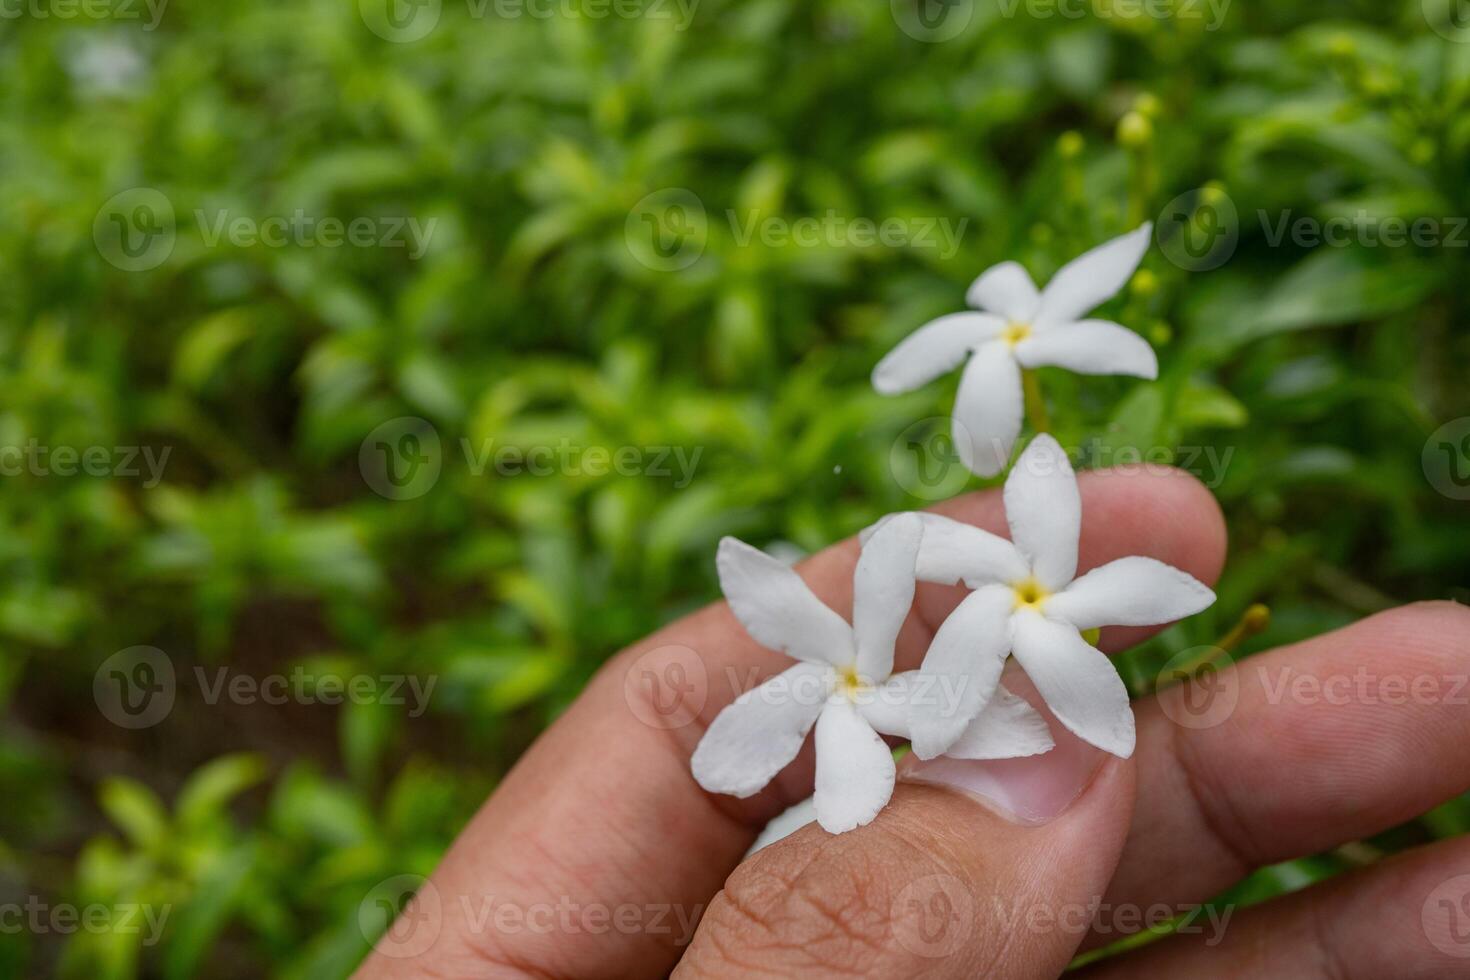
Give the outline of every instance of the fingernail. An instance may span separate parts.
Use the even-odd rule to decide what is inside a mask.
[[[944,757],[923,761],[911,754],[901,762],[899,778],[905,781],[946,787],[968,795],[1013,822],[1034,826],[1045,824],[1059,816],[1083,793],[1105,760],[1106,754],[1062,729],[1053,719],[1052,728],[1057,747],[1044,754],[1020,759],[992,760],[963,760]]]

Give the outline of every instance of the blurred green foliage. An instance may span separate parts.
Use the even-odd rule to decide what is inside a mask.
[[[448,3],[425,38],[392,43],[366,26],[367,1],[177,3],[157,19],[10,17],[0,33],[0,446],[168,450],[160,473],[65,474],[59,458],[0,479],[0,793],[4,896],[170,908],[159,943],[136,930],[0,935],[0,974],[58,970],[65,976],[344,976],[369,947],[359,903],[384,878],[427,871],[498,776],[611,652],[715,595],[711,551],[727,532],[793,552],[822,548],[888,511],[921,505],[890,468],[915,421],[942,430],[954,379],[899,399],[878,398],[866,378],[879,356],[926,318],[959,308],[967,282],[990,263],[1016,257],[1042,279],[1073,255],[1146,219],[1160,220],[1162,244],[1108,314],[1146,334],[1162,355],[1158,382],[1042,374],[1060,436],[1094,462],[1173,457],[1211,483],[1231,523],[1232,555],[1217,607],[1127,657],[1124,676],[1143,691],[1170,656],[1219,636],[1253,600],[1273,606],[1273,625],[1247,653],[1416,597],[1468,597],[1470,534],[1464,504],[1437,492],[1420,465],[1430,432],[1469,413],[1464,243],[1312,246],[1275,233],[1281,218],[1436,218],[1446,238],[1470,207],[1470,47],[1429,28],[1419,0],[1312,3],[1234,4],[1223,19],[1126,17],[1102,1],[1085,18],[1037,17],[993,0],[950,4],[969,24],[943,43],[912,38],[910,0],[706,0],[629,17],[497,15],[495,5]],[[194,679],[222,667],[253,677],[302,669],[314,678],[409,674],[437,681],[425,715],[382,703],[209,704]],[[93,676],[110,654],[143,643],[166,650],[180,677],[177,704],[161,724],[128,731],[98,712]],[[216,218],[296,215],[430,227],[421,256],[404,247],[249,244],[214,235]],[[741,234],[747,223],[825,216],[966,223],[953,256],[921,243],[779,242]],[[360,451],[378,427],[404,416],[427,419],[440,441],[440,479],[411,500],[380,494]],[[105,243],[111,199],[150,187],[174,210],[176,239],[152,267],[128,272]],[[508,446],[514,462],[536,446],[680,451],[693,477],[558,464],[548,476],[474,465]],[[660,270],[639,238],[640,201],[677,187],[704,209],[687,269]],[[1349,857],[1330,855],[1257,875],[1233,896],[1253,900],[1336,871]],[[1459,800],[1370,846],[1391,849],[1470,828],[1470,806]],[[1209,235],[1227,201],[1239,239],[1218,268],[1168,235]]]

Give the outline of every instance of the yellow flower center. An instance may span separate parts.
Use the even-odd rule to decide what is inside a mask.
[[[1008,345],[1013,347],[1029,337],[1032,332],[1032,326],[1028,323],[1011,322],[1002,330],[1001,339]]]
[[[1028,609],[1039,612],[1041,607],[1050,594],[1035,578],[1031,577],[1013,584],[1016,609]]]
[[[855,664],[838,669],[837,691],[851,701],[855,701],[867,686],[865,680],[858,674]]]

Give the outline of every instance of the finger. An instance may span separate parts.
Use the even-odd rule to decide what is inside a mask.
[[[1105,960],[1079,975],[1090,980],[1105,980],[1144,977],[1189,977],[1193,980],[1247,977],[1323,977],[1335,980],[1420,980],[1445,980],[1470,974],[1470,841],[1458,839],[1404,853],[1362,871],[1344,875],[1286,897],[1206,923],[1133,952]]]
[[[632,976],[666,971],[687,944],[697,917],[769,817],[812,792],[810,747],[761,794],[746,801],[708,795],[690,777],[689,759],[707,724],[738,694],[791,662],[753,642],[721,602],[695,613],[624,652],[605,667],[561,719],[532,746],[457,840],[430,883],[440,913],[432,942],[418,931],[403,945],[386,935],[364,975],[408,975],[428,966],[449,973],[507,962],[581,976]],[[1224,556],[1223,521],[1210,493],[1185,473],[1087,473],[1079,478],[1085,515],[1080,555],[1086,568],[1132,553],[1151,555],[1213,582]],[[849,540],[802,563],[802,576],[822,600],[848,615],[858,544]],[[936,628],[964,591],[924,586],[897,642],[899,669],[916,664]],[[505,921],[515,922],[550,902],[598,917],[622,908],[625,925],[598,931],[560,915],[557,928],[502,928],[491,913],[505,905]],[[1004,515],[998,491],[952,500],[942,508],[949,515],[1003,533]]]
[[[1248,659],[1214,677],[1214,703],[1185,687],[1172,688],[1137,706],[1140,779],[1138,808],[1118,872],[1104,900],[1115,907],[1169,904],[1182,910],[1221,891],[1258,867],[1313,853],[1391,828],[1470,788],[1470,711],[1470,608],[1437,601],[1391,610],[1337,631]],[[1117,933],[1101,930],[1089,946],[1117,939]]]
[[[674,976],[684,978],[743,976],[884,976],[1048,978],[1061,974],[1087,932],[1094,901],[1112,874],[1125,837],[1134,795],[1134,763],[1107,756],[1062,730],[1057,748],[1043,756],[1002,762],[907,758],[891,803],[870,825],[833,837],[813,823],[753,855],[737,868],[712,902]]]

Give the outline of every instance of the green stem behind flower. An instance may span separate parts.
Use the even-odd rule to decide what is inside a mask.
[[[1022,375],[1025,411],[1027,417],[1036,433],[1048,433],[1052,430],[1038,376],[1033,370],[1023,369]]]
[[[1269,607],[1264,604],[1256,603],[1249,607],[1232,629],[1214,645],[1204,649],[1202,653],[1174,669],[1172,673],[1177,676],[1191,676],[1205,666],[1217,664],[1220,659],[1237,649],[1243,641],[1265,630],[1270,622],[1271,615]]]

